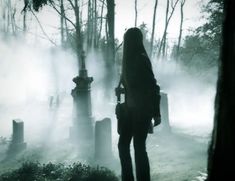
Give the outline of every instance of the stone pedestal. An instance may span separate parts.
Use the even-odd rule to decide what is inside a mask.
[[[110,118],[106,118],[100,121],[97,121],[95,125],[95,158],[99,160],[102,159],[111,159],[112,157],[112,139],[111,124],[111,120]]]
[[[25,149],[26,149],[27,144],[24,141],[24,123],[23,121],[19,119],[15,119],[14,121],[13,119],[13,132],[11,144],[9,146],[9,153],[17,153]]]
[[[171,131],[170,125],[169,122],[169,110],[168,99],[168,95],[166,93],[162,92],[161,93],[160,109],[161,115],[161,124],[164,131]]]
[[[82,59],[82,66],[78,76],[73,79],[73,81],[76,85],[77,86],[73,89],[71,94],[73,98],[73,124],[71,128],[70,129],[70,139],[82,149],[92,149],[91,146],[93,145],[94,141],[94,137],[93,130],[94,130],[91,105],[90,85],[93,80],[93,78],[92,77],[88,77],[87,71],[85,67],[85,56],[83,52],[81,59]]]

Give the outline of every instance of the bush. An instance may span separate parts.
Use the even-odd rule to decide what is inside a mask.
[[[118,179],[113,172],[107,169],[108,168],[98,167],[94,168],[80,163],[75,163],[71,165],[66,166],[63,164],[52,164],[54,163],[43,164],[32,162],[24,162],[20,168],[3,174],[0,177],[0,181],[46,181],[44,180],[51,181],[55,181],[53,180],[60,181],[118,181]]]

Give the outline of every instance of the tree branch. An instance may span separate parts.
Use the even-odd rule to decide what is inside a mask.
[[[44,30],[38,18],[34,12],[33,12],[31,8],[30,9],[31,14],[32,13],[39,25],[42,32],[50,42],[56,46],[57,46],[55,42],[50,39],[50,38]]]
[[[175,8],[179,1],[180,0],[176,0],[175,4],[172,6],[172,9],[169,17],[168,18],[167,22],[169,23],[170,20],[174,12]]]
[[[75,6],[71,0],[68,0],[68,1],[73,9],[75,10]]]
[[[51,5],[59,15],[63,17],[74,26],[75,29],[76,27],[76,26],[66,15],[61,13],[55,6],[51,1],[49,1]]]

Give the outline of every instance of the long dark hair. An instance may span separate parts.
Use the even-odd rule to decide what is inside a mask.
[[[128,29],[124,35],[124,41],[123,52],[122,71],[122,78],[126,79],[127,75],[127,70],[131,68],[132,64],[136,63],[134,62],[137,56],[139,56],[143,53],[146,57],[147,55],[147,54],[143,44],[143,35],[140,29],[139,29],[135,27],[133,28]]]

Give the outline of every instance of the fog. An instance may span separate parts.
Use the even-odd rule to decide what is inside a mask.
[[[71,79],[77,75],[77,63],[75,55],[69,50],[65,51],[60,49],[52,48],[46,48],[35,45],[33,46],[25,44],[20,39],[6,42],[2,40],[0,45],[1,55],[0,77],[1,89],[0,99],[1,105],[1,135],[8,136],[11,134],[11,119],[20,118],[26,122],[26,135],[31,135],[41,129],[43,135],[43,126],[47,124],[50,120],[50,111],[48,108],[49,96],[55,96],[58,94],[64,98],[61,104],[61,108],[66,104],[66,109],[62,113],[58,109],[58,115],[62,114],[67,117],[71,117],[72,103],[71,91],[75,86]],[[188,129],[196,134],[200,135],[209,133],[212,125],[213,115],[213,106],[215,91],[215,86],[216,74],[214,77],[214,84],[206,80],[199,76],[191,75],[173,62],[175,61],[165,61],[161,60],[153,64],[154,73],[161,87],[162,91],[168,93],[171,125],[178,128]],[[88,72],[90,76],[94,76],[94,83],[92,83],[92,101],[93,117],[97,120],[107,117],[111,117],[115,119],[113,108],[115,104],[115,97],[111,100],[106,100],[103,88],[104,68],[104,63],[102,60],[102,56],[93,52],[87,55]],[[68,119],[62,121],[62,125],[53,124],[53,126],[68,126],[72,121]],[[65,134],[68,131],[64,130]]]
[[[166,61],[162,60],[160,63],[154,64],[154,73],[157,78],[162,90],[168,94],[169,102],[169,109],[170,125],[176,128],[180,129],[186,133],[191,134],[197,136],[203,136],[207,137],[210,133],[212,128],[213,123],[214,107],[215,89],[217,77],[217,70],[215,69],[208,73],[210,75],[207,75],[203,72],[196,74],[191,73],[185,70],[180,64],[176,64],[174,60]],[[200,70],[197,71],[200,72]]]
[[[70,163],[77,161],[88,162],[83,158],[78,156],[77,151],[68,140],[69,136],[69,129],[72,124],[72,111],[73,103],[71,91],[75,86],[72,80],[78,73],[76,57],[72,51],[59,48],[52,48],[44,47],[39,44],[33,46],[24,42],[24,39],[15,39],[7,40],[2,39],[0,45],[0,83],[1,87],[0,94],[0,136],[7,137],[9,141],[12,133],[12,120],[18,118],[23,120],[25,125],[25,140],[28,145],[28,152],[25,153],[24,159],[40,160],[44,162],[50,161],[59,162]],[[154,73],[161,87],[161,91],[168,93],[170,123],[173,132],[187,134],[193,136],[201,142],[206,143],[209,141],[213,120],[213,107],[215,91],[216,71],[214,76],[208,77],[192,75],[173,60],[160,60],[152,59]],[[90,52],[86,58],[88,75],[93,77],[94,81],[91,85],[92,109],[92,114],[95,121],[108,117],[112,118],[112,133],[113,151],[116,162],[109,168],[119,168],[115,171],[120,175],[120,169],[117,165],[118,156],[117,149],[118,134],[116,132],[116,121],[114,109],[115,109],[116,100],[114,93],[114,87],[110,87],[110,91],[113,91],[111,99],[106,98],[104,87],[104,64],[102,55],[96,52]],[[151,135],[148,143],[150,150],[150,155],[156,153],[154,144],[161,144],[154,141],[154,136],[160,133],[159,129],[155,127],[155,133]],[[52,107],[49,106],[49,102],[50,96],[59,97],[61,102],[57,107],[54,102]],[[171,140],[172,145],[177,144],[177,140]],[[172,154],[169,148],[167,151]],[[190,147],[189,149],[197,149]]]

